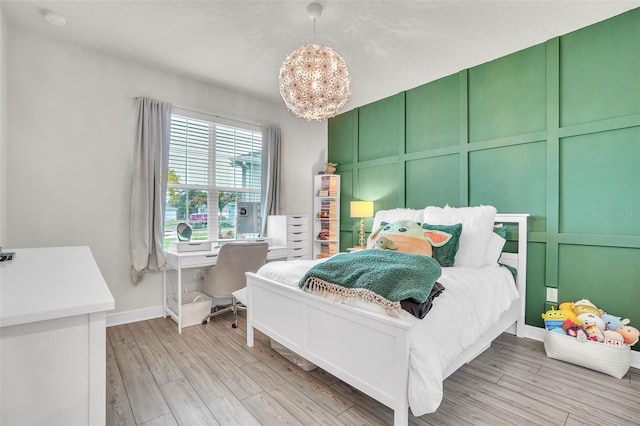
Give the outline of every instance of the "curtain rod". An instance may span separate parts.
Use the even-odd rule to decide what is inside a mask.
[[[231,120],[236,122],[241,123],[247,124],[260,127],[264,127],[264,124],[257,123],[245,120],[229,117],[224,116],[217,114],[188,107],[177,105],[171,104],[172,106],[177,108],[194,112],[207,115],[225,120]],[[145,96],[139,96],[128,94],[128,98],[139,99]],[[147,98],[150,99],[155,99],[153,98]]]

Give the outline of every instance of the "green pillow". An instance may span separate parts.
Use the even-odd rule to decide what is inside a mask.
[[[460,236],[462,231],[462,224],[448,225],[434,225],[423,223],[422,228],[426,230],[442,231],[451,234],[452,236],[448,243],[440,247],[433,247],[433,258],[437,260],[442,267],[448,267],[453,266],[458,249]]]
[[[495,224],[493,230],[498,235],[506,240],[507,238],[507,225],[501,224]]]

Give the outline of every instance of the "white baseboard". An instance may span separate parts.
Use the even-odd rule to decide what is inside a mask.
[[[543,341],[545,329],[544,328],[536,327],[525,325],[525,337],[535,340],[539,341]],[[640,369],[640,352],[631,350],[631,367]]]
[[[152,307],[112,313],[106,315],[106,323],[107,327],[131,323],[146,320],[162,317],[163,315],[163,305]]]

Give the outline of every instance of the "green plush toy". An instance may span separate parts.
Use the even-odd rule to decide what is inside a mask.
[[[376,231],[372,233],[369,239],[373,242],[373,248],[381,249],[394,250],[406,253],[432,256],[432,247],[439,247],[444,245],[451,239],[452,235],[443,231],[427,230],[422,229],[420,225],[410,220],[402,220],[390,224],[383,221],[380,227]]]

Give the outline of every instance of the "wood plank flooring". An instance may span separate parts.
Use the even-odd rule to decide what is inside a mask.
[[[210,324],[184,328],[181,336],[171,319],[157,319],[107,328],[107,425],[391,425],[393,421],[391,410],[320,369],[306,372],[293,365],[270,348],[269,339],[257,332],[255,348],[246,348],[244,315],[238,329],[232,329],[230,316],[216,317]],[[411,426],[436,425],[640,425],[640,370],[632,369],[622,380],[546,357],[542,343],[503,334],[480,356],[460,369],[444,382],[444,397],[440,408],[434,413],[418,417],[410,416]]]

